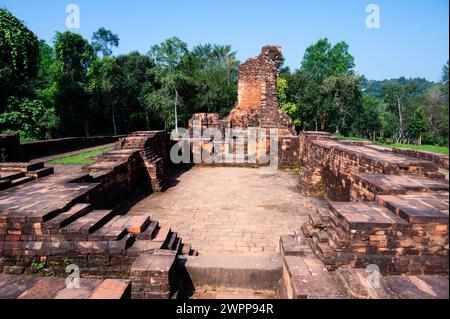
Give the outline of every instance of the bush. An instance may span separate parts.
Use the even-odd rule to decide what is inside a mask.
[[[4,113],[0,114],[0,125],[3,132],[14,132],[20,135],[21,139],[44,139],[49,137],[51,130],[57,128],[59,121],[54,108],[46,108],[40,100],[30,100],[26,98],[19,98],[13,97],[7,100],[6,108]]]

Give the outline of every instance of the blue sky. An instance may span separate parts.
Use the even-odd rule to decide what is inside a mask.
[[[449,55],[449,5],[447,0],[309,0],[228,0],[222,1],[208,0],[130,0],[126,1],[110,0],[0,0],[0,7],[6,7],[40,37],[50,43],[56,31],[66,31],[65,21],[67,16],[65,9],[69,3],[78,4],[81,12],[81,29],[74,30],[88,39],[96,29],[103,26],[119,34],[121,42],[116,54],[137,50],[145,54],[152,45],[176,35],[191,46],[200,43],[231,44],[238,53],[238,57],[241,61],[258,54],[262,46],[269,44],[282,45],[287,65],[294,69],[299,67],[306,48],[322,37],[326,37],[333,43],[343,40],[349,44],[351,53],[355,56],[357,71],[371,79],[381,79],[399,77],[422,77],[434,81],[440,80],[441,70]],[[381,29],[368,29],[365,24],[366,16],[365,8],[372,2],[380,7]]]

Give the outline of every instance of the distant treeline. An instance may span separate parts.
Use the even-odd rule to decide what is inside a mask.
[[[442,81],[436,84],[420,78],[410,79],[402,78],[380,81],[373,81],[355,73],[354,57],[349,53],[348,45],[343,41],[331,46],[327,39],[322,39],[307,49],[299,70],[292,72],[288,69],[283,70],[278,84],[279,98],[282,108],[292,116],[300,130],[321,130],[342,135],[368,138],[385,143],[422,143],[448,146],[449,110],[448,79],[448,61],[442,69]]]
[[[188,119],[196,112],[216,112],[223,116],[227,115],[236,102],[238,62],[232,46],[207,44],[188,48],[187,44],[175,37],[150,47],[146,55],[135,52],[113,57],[113,49],[120,44],[119,36],[103,28],[98,29],[89,40],[69,31],[56,33],[52,45],[41,40],[20,21],[5,9],[0,9],[0,133],[18,133],[24,139],[42,139],[55,137],[124,134],[137,130],[166,129],[186,125]],[[396,142],[423,141],[432,144],[448,145],[448,62],[443,69],[442,83],[434,83],[421,79],[400,79],[380,81],[370,81],[356,73],[354,60],[345,41],[333,45],[326,39],[321,39],[306,50],[300,69],[293,71],[283,67],[278,83],[278,97],[281,107],[293,118],[298,130],[322,130],[343,135],[351,135]]]

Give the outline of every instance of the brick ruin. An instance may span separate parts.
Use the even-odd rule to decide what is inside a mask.
[[[280,237],[280,274],[277,267],[270,267],[271,283],[281,280],[283,292],[278,297],[295,298],[425,298],[448,297],[448,216],[449,212],[448,177],[448,157],[426,152],[387,149],[363,142],[338,142],[325,132],[302,132],[298,136],[289,117],[279,109],[276,97],[276,81],[281,59],[281,48],[267,45],[258,57],[250,59],[239,68],[239,100],[228,117],[222,119],[216,114],[200,113],[193,116],[189,123],[189,141],[193,158],[200,156],[199,164],[211,165],[203,160],[201,152],[212,154],[216,151],[226,159],[244,156],[244,164],[221,162],[216,165],[259,165],[275,142],[278,147],[278,167],[283,168],[300,168],[298,191],[311,196],[325,196],[328,200],[326,205],[310,212],[308,221],[302,225],[292,225],[293,234]],[[172,166],[169,154],[174,142],[166,131],[134,132],[116,141],[114,150],[98,156],[95,164],[76,170],[56,171],[39,162],[19,163],[18,138],[0,135],[0,147],[12,163],[0,163],[0,273],[0,296],[15,298],[171,298],[179,293],[187,277],[185,263],[195,265],[197,252],[168,225],[161,225],[148,213],[135,215],[123,213],[118,207],[141,194],[165,191],[169,184],[168,173]],[[76,292],[65,289],[61,280],[68,264],[78,264],[83,274],[84,289]],[[376,265],[382,274],[381,288],[368,287],[364,276],[367,268]],[[247,139],[254,127],[261,129],[257,134],[267,133],[272,129],[278,129],[277,140],[260,135],[263,147],[259,149]],[[218,128],[221,137],[208,136],[208,128]],[[45,264],[47,273],[39,272],[35,264]],[[56,278],[41,278],[36,275],[54,274]],[[255,161],[249,161],[251,150],[255,150]],[[195,138],[195,129],[207,136]],[[44,284],[53,288],[41,293]],[[20,288],[8,290],[3,288],[12,285]]]
[[[222,119],[215,113],[195,113],[189,122],[189,131],[191,135],[191,144],[197,144],[197,148],[193,154],[198,158],[198,162],[203,162],[201,152],[205,151],[211,156],[216,149],[223,157],[218,163],[237,164],[232,159],[241,156],[246,164],[265,164],[263,158],[270,154],[271,143],[277,143],[279,158],[279,167],[296,167],[298,159],[298,137],[292,119],[283,111],[279,107],[277,97],[277,80],[282,58],[281,46],[264,46],[260,55],[249,59],[239,67],[238,102],[228,116]],[[218,129],[221,133],[221,141],[216,137],[204,136],[200,138],[193,138],[194,130],[202,134],[209,128]],[[256,144],[248,140],[249,134],[255,136]],[[270,140],[271,129],[277,135],[276,139]],[[253,132],[248,132],[252,129],[259,128]],[[254,162],[250,157],[255,156]]]
[[[152,220],[150,214],[135,216],[124,215],[112,208],[129,199],[140,190],[146,192],[159,192],[166,187],[169,164],[168,152],[171,145],[167,132],[137,132],[119,140],[114,150],[99,156],[95,164],[85,167],[82,171],[54,173],[52,169],[43,169],[43,163],[4,163],[0,166],[2,182],[8,180],[10,185],[0,195],[0,269],[7,274],[35,273],[34,264],[39,263],[45,264],[49,273],[64,275],[67,264],[75,264],[82,269],[84,275],[93,278],[127,279],[126,285],[119,285],[124,292],[132,286],[130,297],[136,298],[167,298],[172,294],[174,262],[178,253],[193,254],[190,246],[184,243],[170,228]],[[27,181],[16,183],[14,174],[28,177]],[[68,291],[66,297],[71,297]]]
[[[296,135],[295,127],[289,116],[279,108],[277,97],[277,82],[279,69],[283,60],[281,47],[277,46],[264,46],[260,55],[249,59],[239,67],[238,98],[238,102],[236,106],[229,114],[228,119],[232,128],[238,128],[245,129],[249,127],[274,128],[279,128],[279,135]]]

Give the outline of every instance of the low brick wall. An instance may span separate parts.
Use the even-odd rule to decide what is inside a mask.
[[[116,142],[120,138],[127,135],[115,136],[91,137],[71,137],[55,139],[20,143],[18,135],[0,135],[0,161],[15,162],[24,162],[41,157],[44,157],[78,150]]]
[[[367,147],[338,142],[331,138],[331,134],[320,132],[302,132],[300,136],[300,163],[302,172],[300,179],[300,185],[302,192],[308,195],[320,195],[327,194],[331,199],[335,200],[350,201],[351,186],[354,181],[353,174],[364,173],[397,174],[408,174],[416,176],[425,176],[435,174],[438,169],[437,165],[432,162],[419,159],[405,155],[377,150]]]
[[[432,152],[415,150],[412,149],[394,148],[393,147],[392,152],[405,155],[414,157],[429,161],[436,163],[439,167],[445,169],[449,170],[449,156],[447,155]]]

